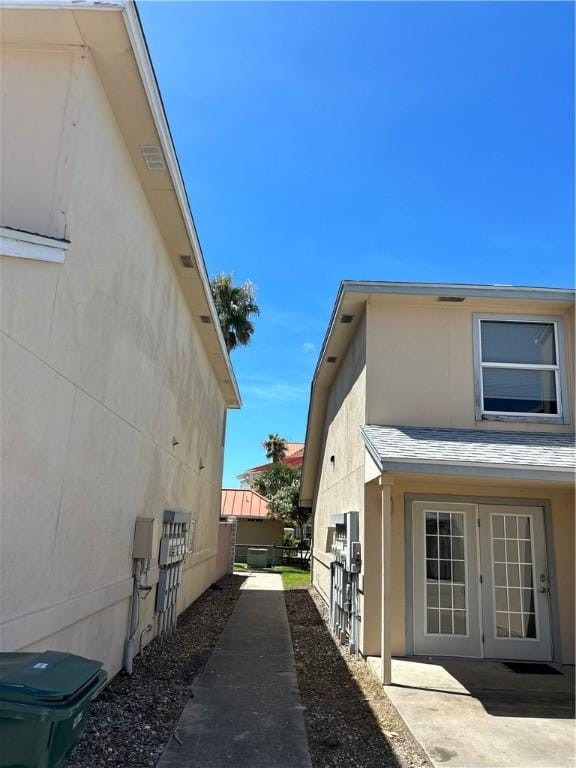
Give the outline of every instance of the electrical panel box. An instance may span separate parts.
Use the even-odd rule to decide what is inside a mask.
[[[164,511],[163,534],[160,541],[160,548],[158,562],[160,567],[168,566],[183,560],[187,553],[187,548],[188,538],[191,522],[191,514],[171,511]]]
[[[331,525],[335,527],[334,537],[332,547],[332,554],[335,561],[340,563],[345,567],[346,571],[353,572],[359,572],[361,563],[360,554],[359,531],[359,514],[356,510],[348,512],[332,515],[331,520]]]
[[[186,543],[186,534],[178,535],[171,534],[162,537],[160,544],[159,563],[160,566],[166,566],[183,560],[187,552]]]
[[[141,517],[137,517],[135,524],[132,559],[138,559],[151,561],[155,557],[157,550],[157,522],[155,518]]]

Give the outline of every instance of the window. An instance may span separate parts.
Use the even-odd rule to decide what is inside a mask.
[[[460,512],[447,512],[425,511],[426,544],[425,548],[426,568],[426,601],[425,605],[426,617],[426,634],[467,635],[466,576],[464,514]]]
[[[517,318],[485,315],[476,319],[477,419],[504,418],[530,420],[562,420],[561,376],[559,356],[559,320],[541,317]]]
[[[537,639],[536,623],[534,563],[532,540],[532,521],[529,515],[491,514],[491,525],[495,619],[496,637],[501,638],[524,638]]]

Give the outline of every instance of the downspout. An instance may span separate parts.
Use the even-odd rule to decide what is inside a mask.
[[[134,641],[140,618],[139,614],[140,612],[139,604],[140,600],[139,592],[140,584],[140,575],[142,571],[142,560],[134,560],[133,585],[129,626],[128,637],[125,642],[123,664],[125,670],[128,675],[132,675],[133,669],[134,647]]]

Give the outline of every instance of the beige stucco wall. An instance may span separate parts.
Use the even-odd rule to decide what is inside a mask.
[[[1,383],[2,494],[0,536],[1,650],[54,648],[103,659],[110,674],[120,669],[131,591],[131,547],[136,515],[161,517],[164,508],[190,511],[197,521],[194,548],[185,566],[180,597],[181,610],[213,581],[220,505],[224,401],[124,143],[89,56],[83,66],[75,153],[68,197],[62,202],[66,215],[66,236],[72,243],[63,264],[1,257]],[[49,103],[54,85],[68,71],[55,52],[34,59],[37,77],[29,77],[30,60],[21,56],[28,103]],[[45,167],[37,163],[7,193],[26,204],[26,227],[39,232],[47,215],[42,197],[24,194]],[[18,147],[21,113],[15,110],[3,122],[4,138]],[[153,619],[153,597],[142,604],[142,626]],[[23,226],[15,220],[3,220],[6,225]],[[9,81],[18,84],[18,73]]]
[[[2,212],[1,225],[39,233],[49,237],[64,238],[66,234],[67,209],[76,136],[78,132],[78,115],[81,104],[81,90],[86,52],[82,46],[61,46],[54,48],[22,48],[5,45],[0,51],[0,66],[2,85],[2,109],[0,113],[0,156],[2,164],[2,173],[0,177],[0,197]],[[34,94],[34,98],[22,98],[23,93]]]
[[[364,501],[364,449],[359,429],[365,420],[366,326],[363,318],[358,328],[332,384],[327,401],[325,427],[314,507],[313,566],[313,581],[326,600],[329,592],[330,532],[330,519],[332,514],[354,510],[362,512]],[[335,461],[330,461],[332,455]]]
[[[221,521],[218,528],[218,546],[217,557],[214,575],[214,579],[218,580],[227,574],[231,572],[233,560],[230,549],[233,535],[236,523]]]
[[[565,335],[565,359],[568,384],[568,409],[571,423],[561,424],[491,421],[475,421],[473,354],[473,313],[490,313],[532,315],[558,315],[546,302],[468,299],[462,304],[433,303],[428,297],[413,300],[371,297],[367,307],[367,331],[366,414],[368,423],[385,425],[453,427],[484,429],[544,431],[573,431],[574,372],[574,311],[561,313]]]
[[[239,518],[237,524],[237,534],[236,541],[237,545],[245,545],[249,544],[262,545],[273,545],[282,546],[284,523],[280,520],[267,519],[261,520],[243,520]]]
[[[549,502],[552,516],[552,541],[546,542],[552,555],[549,565],[554,571],[561,647],[557,658],[567,664],[574,664],[575,586],[575,502],[573,490],[529,481],[521,482],[467,479],[455,477],[440,479],[431,476],[395,475],[392,497],[392,574],[393,581],[392,624],[392,654],[401,656],[406,654],[406,612],[408,608],[406,597],[405,562],[406,543],[405,538],[405,494],[440,494],[450,496],[469,496],[479,501],[487,498],[510,499],[527,499]],[[365,597],[362,642],[362,651],[368,655],[380,653],[380,586],[379,549],[365,550],[364,575],[364,587]],[[373,493],[367,497],[366,516],[374,521],[382,511],[378,486],[372,483]]]

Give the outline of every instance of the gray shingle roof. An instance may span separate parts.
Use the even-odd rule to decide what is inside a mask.
[[[503,432],[505,431],[364,425],[361,429],[367,447],[374,459],[382,466],[399,464],[450,465],[491,468],[523,469],[542,471],[568,472],[576,467],[575,435],[567,433]]]

